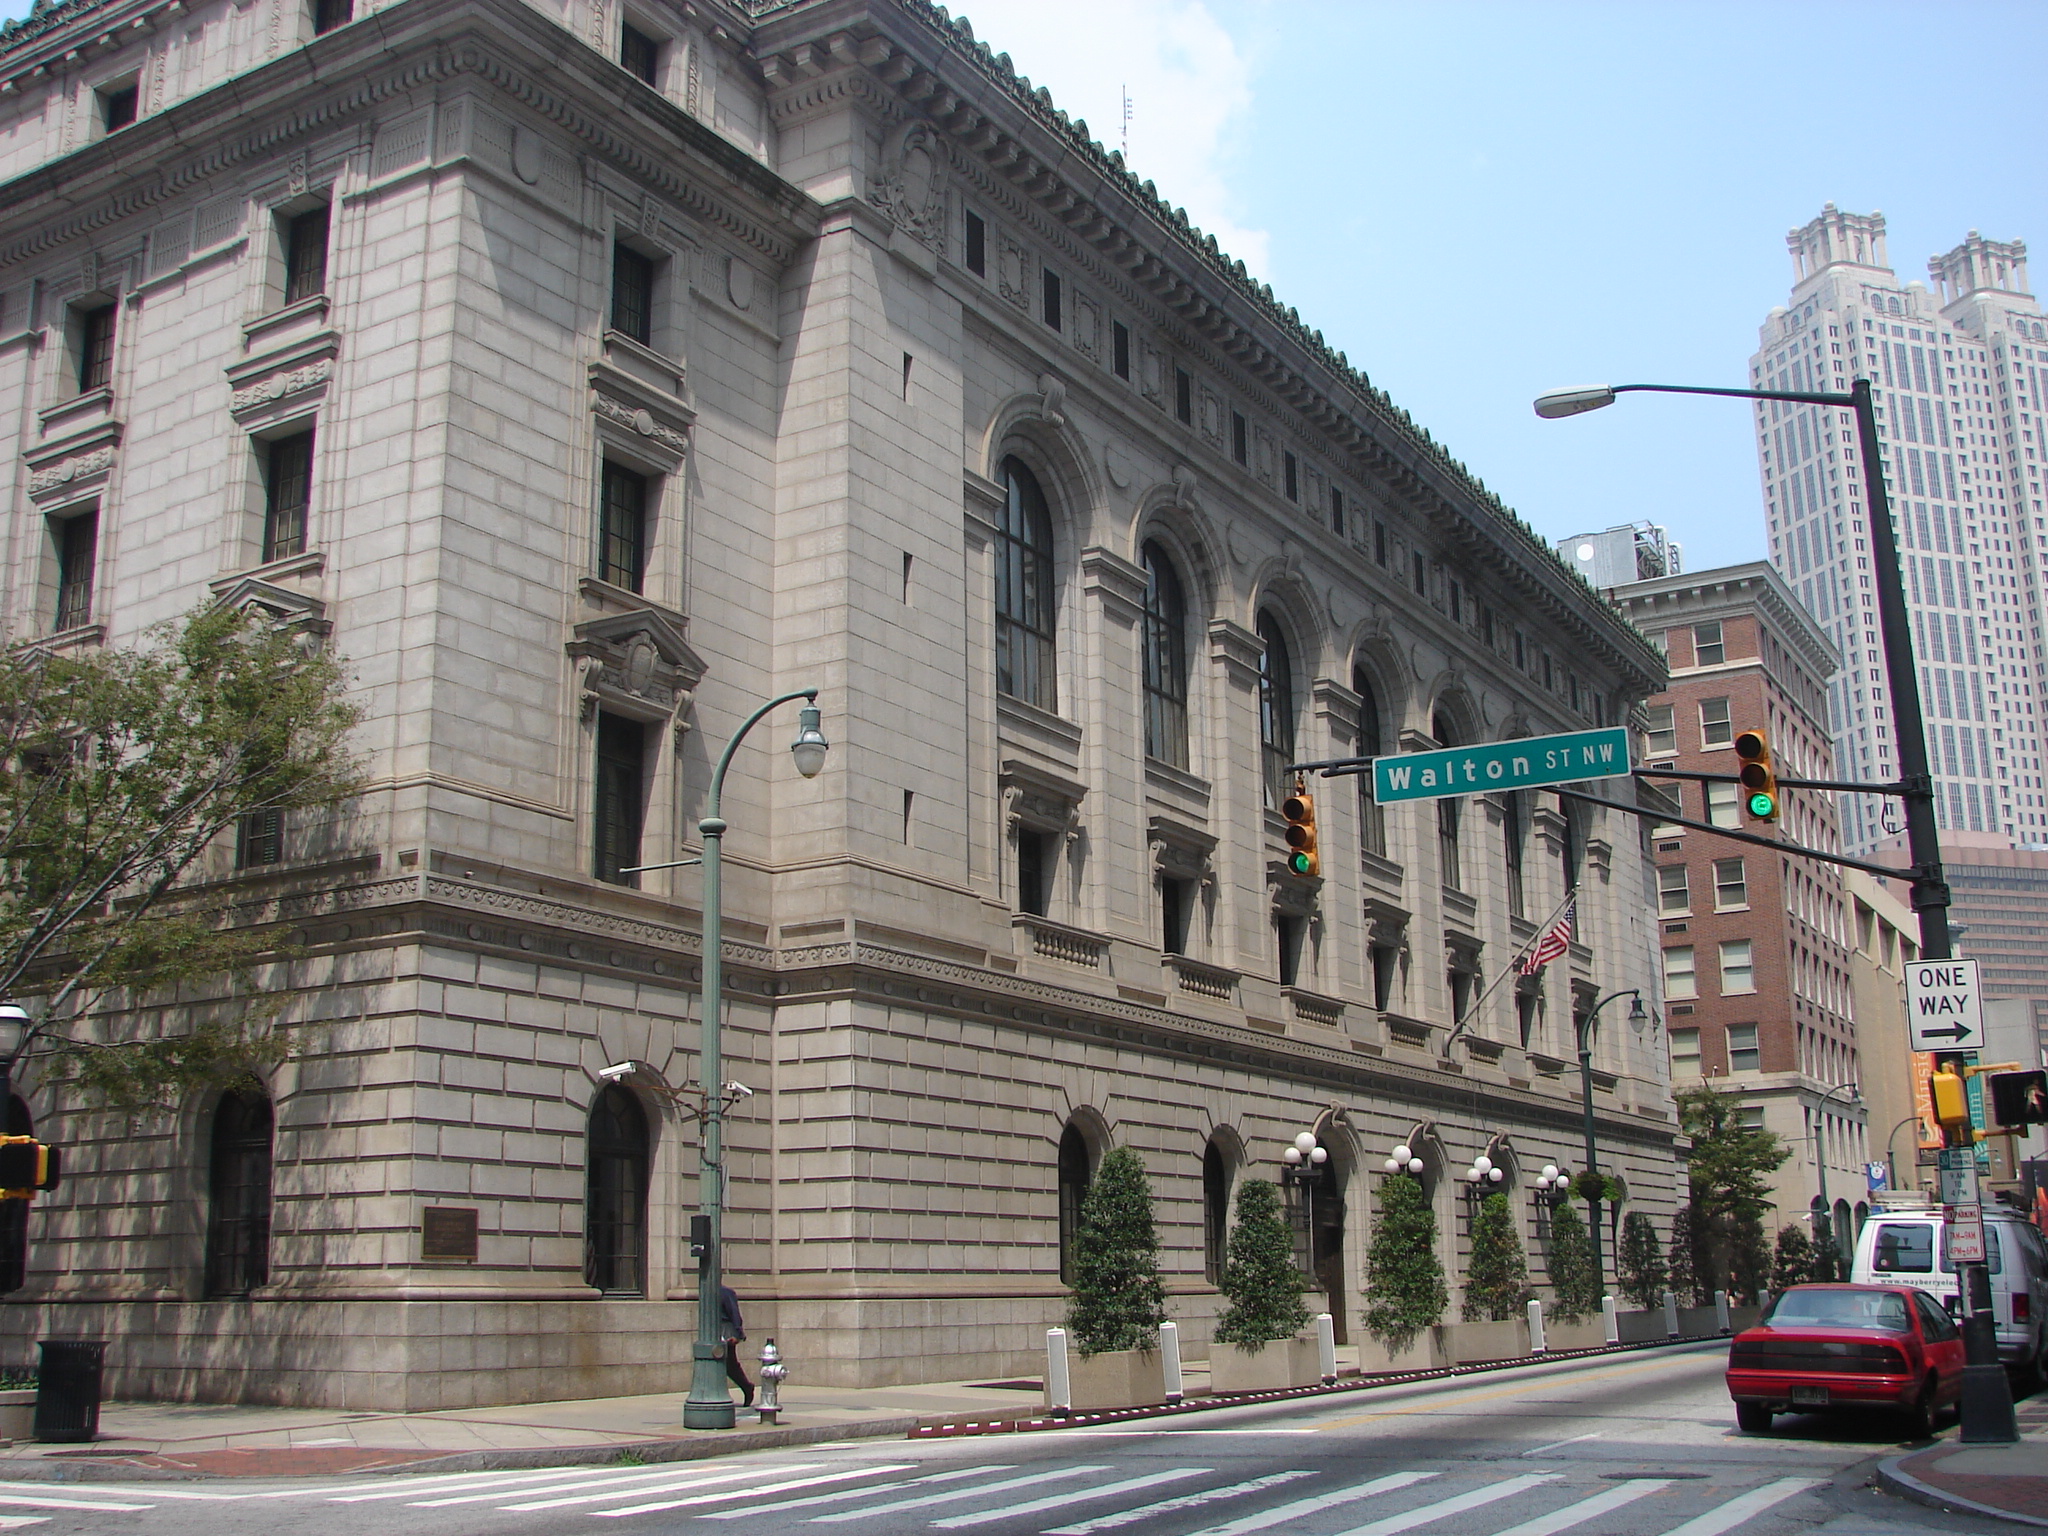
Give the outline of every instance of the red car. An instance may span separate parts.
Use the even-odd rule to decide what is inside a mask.
[[[1844,1406],[1889,1406],[1905,1411],[1918,1438],[1930,1435],[1938,1412],[1960,1397],[1965,1354],[1959,1328],[1940,1304],[1916,1289],[1876,1285],[1816,1284],[1792,1287],[1774,1300],[1758,1324],[1733,1339],[1726,1380],[1743,1431],[1768,1430],[1774,1413]]]

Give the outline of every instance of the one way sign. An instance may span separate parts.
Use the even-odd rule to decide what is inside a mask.
[[[1953,1052],[1977,1049],[1984,1041],[1977,961],[1971,960],[1915,961],[1906,966],[1908,1015],[1912,1050],[1923,1052]]]

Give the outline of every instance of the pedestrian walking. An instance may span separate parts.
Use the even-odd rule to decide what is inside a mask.
[[[720,1286],[720,1334],[725,1347],[725,1361],[728,1380],[743,1391],[743,1406],[752,1406],[755,1396],[755,1385],[747,1376],[740,1362],[736,1345],[746,1338],[740,1309],[736,1294],[730,1286]]]

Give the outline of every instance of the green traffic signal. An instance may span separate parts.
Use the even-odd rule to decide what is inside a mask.
[[[1774,798],[1766,794],[1759,793],[1750,795],[1748,803],[1749,814],[1756,819],[1768,819],[1774,816],[1776,808]]]

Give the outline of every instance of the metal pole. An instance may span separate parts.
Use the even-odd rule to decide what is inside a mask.
[[[1597,1156],[1590,1041],[1592,1026],[1600,1011],[1609,1003],[1622,996],[1640,997],[1639,989],[1625,989],[1598,1000],[1577,1027],[1577,1041],[1581,1078],[1585,1166],[1588,1173],[1597,1173]],[[1597,1195],[1588,1197],[1592,1253],[1597,1279],[1603,1289],[1606,1283],[1601,1226],[1600,1200]]]
[[[798,699],[814,701],[818,690],[806,689],[778,696],[756,710],[731,737],[717,764],[707,800],[707,813],[697,825],[703,838],[703,943],[699,1079],[704,1102],[699,1165],[699,1206],[708,1234],[698,1263],[699,1307],[691,1387],[683,1409],[686,1429],[732,1429],[737,1419],[727,1380],[721,1324],[723,1171],[722,1128],[725,1108],[722,1065],[722,838],[728,825],[719,815],[724,778],[738,747],[751,728],[775,708]]]

